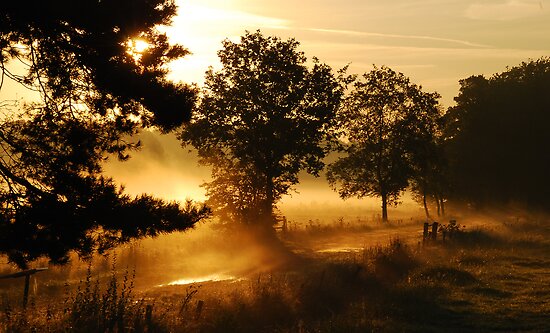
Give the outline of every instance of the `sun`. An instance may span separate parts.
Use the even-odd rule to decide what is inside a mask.
[[[129,39],[126,44],[127,52],[137,63],[141,59],[144,52],[151,47],[151,44],[150,44],[146,41],[142,39],[137,38],[135,39]]]
[[[142,53],[147,50],[150,46],[150,45],[147,41],[140,39],[133,39],[131,43],[131,48],[134,53]]]

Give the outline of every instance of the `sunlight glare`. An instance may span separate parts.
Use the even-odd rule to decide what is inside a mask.
[[[142,53],[150,47],[150,45],[147,41],[140,39],[136,39],[132,41],[132,48],[133,52],[140,53]]]
[[[142,55],[151,45],[146,41],[142,39],[136,38],[137,39],[132,39],[128,40],[126,45],[127,49],[127,53],[132,56],[133,59],[137,62],[141,59]]]
[[[238,39],[246,30],[254,31],[258,29],[273,29],[282,30],[287,29],[289,24],[287,20],[250,13],[240,7],[233,1],[227,1],[211,0],[207,1],[191,0],[183,1],[178,1],[179,13],[170,27],[161,27],[160,30],[167,33],[171,42],[183,45],[190,50],[191,54],[170,64],[171,71],[169,78],[175,81],[183,80],[187,82],[203,83],[204,75],[209,66],[218,67],[219,61],[216,53],[221,47],[221,42],[227,38],[234,40]]]

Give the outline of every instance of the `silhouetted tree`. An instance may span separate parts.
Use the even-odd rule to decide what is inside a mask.
[[[437,216],[445,215],[445,203],[447,196],[449,185],[447,177],[447,161],[444,152],[442,141],[442,136],[443,116],[437,103],[437,98],[432,99],[425,99],[426,104],[423,108],[427,110],[437,108],[437,112],[429,112],[422,122],[418,132],[408,144],[408,149],[411,153],[411,158],[412,174],[409,182],[412,195],[415,200],[423,205],[427,219],[431,219],[428,206],[428,202],[434,202],[437,207]]]
[[[271,226],[274,221],[273,212],[276,202],[298,182],[298,173],[303,170],[318,176],[329,148],[326,142],[328,131],[340,102],[341,88],[330,67],[313,58],[313,67],[308,68],[304,54],[297,50],[299,43],[293,39],[284,41],[276,37],[265,37],[258,31],[254,33],[247,32],[237,44],[225,39],[222,50],[218,52],[222,67],[220,71],[209,70],[206,74],[206,80],[202,100],[193,119],[180,136],[183,144],[190,144],[197,149],[201,163],[212,166],[213,181],[205,184],[209,203],[223,218],[244,223]]]
[[[427,134],[423,141],[414,147],[413,162],[413,172],[410,181],[411,190],[414,199],[423,205],[427,219],[431,219],[428,206],[429,201],[435,203],[437,210],[437,216],[445,215],[445,202],[447,198],[449,183],[447,177],[447,163],[441,142],[439,139],[440,133],[438,132],[438,137],[429,137],[435,133]]]
[[[156,30],[158,24],[168,24],[177,10],[173,1],[148,1],[53,1],[3,2],[0,6],[0,90],[5,79],[10,79],[36,92],[37,100],[22,105],[3,103],[0,124],[0,254],[7,254],[9,260],[23,267],[30,261],[44,255],[56,262],[65,262],[70,251],[76,251],[84,255],[103,250],[134,237],[152,236],[158,233],[186,229],[209,214],[208,208],[187,203],[184,207],[145,195],[131,200],[111,180],[101,177],[101,165],[110,153],[127,159],[127,151],[140,145],[128,140],[140,127],[155,126],[164,131],[173,129],[189,118],[195,99],[195,90],[185,85],[172,83],[166,79],[166,63],[188,53],[182,46],[168,44],[167,36]],[[132,46],[138,38],[150,46],[145,50],[138,50]],[[14,72],[13,62],[23,63],[23,73]]]
[[[179,45],[170,45],[166,36],[157,29],[158,25],[169,24],[177,9],[174,0],[141,0],[105,1],[87,0],[79,1],[57,0],[49,1],[31,0],[26,2],[16,1],[4,1],[0,7],[0,62],[2,77],[6,76],[40,92],[45,109],[70,108],[80,110],[85,109],[103,116],[108,113],[126,121],[128,116],[139,117],[148,124],[154,124],[165,130],[172,129],[190,118],[190,112],[195,100],[195,90],[185,84],[174,84],[166,79],[168,62],[186,55],[188,51]],[[12,59],[19,59],[24,65],[26,74],[13,73],[6,62]],[[150,46],[140,52],[132,47],[137,39]]]
[[[550,145],[550,80],[550,58],[543,58],[524,63],[488,78],[478,75],[460,81],[461,86],[459,95],[455,98],[456,106],[450,108],[446,114],[445,145],[448,157],[454,198],[464,200],[479,207],[495,204],[520,203],[547,209],[550,205],[550,178],[548,174],[550,163],[547,152]]]
[[[343,152],[346,154],[328,167],[327,177],[331,185],[342,198],[371,196],[382,197],[382,220],[387,221],[387,205],[396,203],[401,193],[407,186],[417,163],[422,160],[419,155],[430,145],[433,134],[435,121],[439,114],[437,99],[439,94],[422,92],[421,87],[411,83],[404,74],[396,72],[387,67],[383,66],[363,75],[361,79],[353,81],[352,89],[346,97],[339,113],[339,126],[343,131]]]

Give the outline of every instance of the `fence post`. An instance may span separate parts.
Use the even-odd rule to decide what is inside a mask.
[[[433,240],[435,241],[437,238],[438,226],[438,222],[433,222],[432,227],[432,235],[431,235]]]
[[[17,278],[21,277],[25,277],[25,281],[23,297],[23,307],[25,310],[28,302],[28,298],[30,281],[30,276],[39,272],[47,270],[49,268],[36,268],[34,269],[30,269],[23,271],[15,273],[0,276],[0,279]]]
[[[423,230],[423,246],[424,244],[428,238],[429,232],[429,223],[425,222],[427,223],[424,223]]]
[[[146,319],[146,325],[149,330],[151,330],[152,324],[152,319],[153,305],[151,304],[147,304],[146,307],[146,311],[145,315]]]
[[[25,276],[24,294],[23,297],[23,308],[26,309],[28,301],[29,288],[30,280],[30,274],[26,275]]]
[[[204,304],[204,302],[203,300],[199,300],[197,303],[197,305],[195,313],[195,320],[196,320],[200,319],[200,315],[201,316]]]

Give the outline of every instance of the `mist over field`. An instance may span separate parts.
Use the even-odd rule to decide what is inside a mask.
[[[143,193],[156,193],[168,200],[184,201],[186,199],[205,200],[205,191],[200,185],[211,180],[210,168],[206,166],[199,166],[196,152],[189,148],[182,148],[181,143],[172,135],[163,135],[157,132],[146,131],[139,134],[134,140],[139,140],[142,144],[142,148],[132,154],[130,160],[121,162],[111,159],[105,166],[105,173],[119,181],[125,188],[127,192],[136,195]],[[334,191],[330,189],[323,176],[315,177],[302,172],[297,189],[282,199],[281,205],[282,209],[299,212],[305,205],[312,212],[319,208],[330,206],[336,210],[351,206],[357,206],[358,209],[377,210],[379,205],[376,199],[367,199],[357,200],[352,198],[343,202]],[[403,200],[407,210],[417,205],[406,195]],[[193,167],[184,167],[188,165]]]

